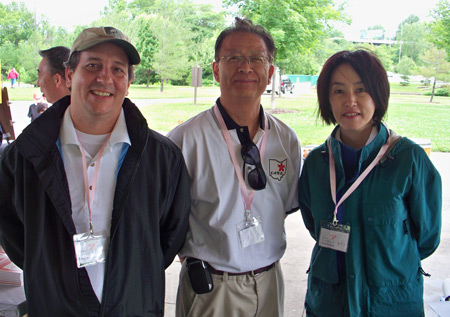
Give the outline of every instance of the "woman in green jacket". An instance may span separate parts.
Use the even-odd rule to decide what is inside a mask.
[[[420,261],[433,253],[440,242],[442,193],[440,176],[423,149],[409,139],[398,136],[381,122],[388,106],[389,84],[385,70],[377,57],[365,50],[339,52],[330,57],[324,66],[318,80],[317,91],[319,102],[319,113],[326,124],[338,124],[326,142],[312,151],[306,159],[299,182],[299,198],[302,215],[305,225],[316,242],[311,257],[305,306],[307,316],[423,316],[423,270]]]

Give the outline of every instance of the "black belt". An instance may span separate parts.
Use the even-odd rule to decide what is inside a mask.
[[[255,270],[239,273],[237,273],[226,272],[214,269],[211,265],[208,264],[208,267],[211,273],[214,274],[218,275],[222,275],[225,273],[227,273],[229,277],[230,276],[250,275],[258,275],[271,269],[275,266],[275,263],[273,263],[265,267],[260,268]]]

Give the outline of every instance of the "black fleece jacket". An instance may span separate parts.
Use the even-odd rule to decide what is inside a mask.
[[[131,143],[117,177],[110,231],[110,242],[106,263],[103,297],[101,306],[95,295],[85,269],[78,269],[76,264],[73,237],[76,232],[72,218],[70,195],[63,162],[57,145],[63,115],[70,102],[68,95],[56,103],[26,128],[18,138],[3,153],[0,165],[0,237],[2,245],[12,261],[24,270],[24,281],[27,300],[28,316],[163,316],[165,287],[164,269],[170,265],[185,241],[190,206],[189,179],[181,152],[169,139],[149,129],[145,119],[135,105],[126,98],[123,105],[128,132]]]

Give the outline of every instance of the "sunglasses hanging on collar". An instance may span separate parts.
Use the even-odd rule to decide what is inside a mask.
[[[266,184],[266,176],[263,168],[261,162],[261,158],[259,150],[257,146],[253,142],[242,145],[241,150],[241,155],[243,160],[246,164],[255,166],[255,168],[249,172],[247,176],[248,178],[248,182],[249,186],[255,190],[261,190],[265,188]]]

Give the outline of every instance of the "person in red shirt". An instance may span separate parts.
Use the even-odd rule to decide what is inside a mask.
[[[20,76],[18,72],[16,71],[14,67],[13,67],[8,74],[8,79],[12,80],[11,81],[11,88],[14,88],[14,85],[16,81]]]

